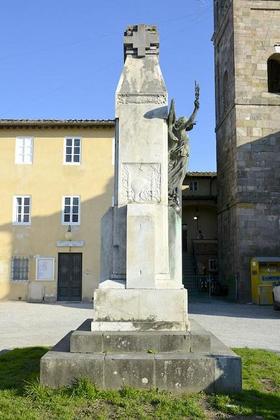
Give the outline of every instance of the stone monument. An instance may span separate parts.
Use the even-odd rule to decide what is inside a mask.
[[[169,191],[168,128],[166,121],[168,116],[168,101],[167,92],[159,64],[159,38],[156,27],[144,25],[128,26],[124,36],[124,67],[116,92],[116,133],[114,206],[104,218],[102,264],[102,280],[94,297],[95,314],[91,330],[177,330],[184,331],[188,328],[187,309],[187,292],[182,286],[181,229],[180,210],[169,205]],[[181,177],[180,170],[175,163],[176,176],[180,178],[177,182],[176,190],[180,188]],[[180,143],[177,139],[173,141],[179,150],[176,157],[180,156]],[[171,150],[171,158],[177,153]]]
[[[181,228],[181,187],[185,174],[189,151],[186,131],[193,129],[199,105],[199,89],[196,84],[194,110],[190,118],[176,118],[174,100],[168,113],[167,92],[159,64],[159,36],[155,26],[145,25],[134,25],[128,27],[124,35],[124,67],[116,92],[116,128],[114,205],[105,215],[102,222],[102,263],[100,284],[94,295],[94,310],[93,321],[88,320],[76,331],[71,333],[41,359],[41,383],[54,387],[70,384],[77,377],[87,376],[100,388],[119,388],[124,385],[146,388],[155,387],[179,392],[214,391],[238,391],[241,387],[241,359],[228,349],[213,336],[187,317],[187,292],[182,285]]]

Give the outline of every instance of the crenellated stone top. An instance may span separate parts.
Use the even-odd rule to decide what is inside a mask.
[[[124,33],[124,58],[125,60],[127,55],[131,55],[135,57],[141,58],[147,55],[159,55],[159,35],[156,26],[152,25],[139,24],[137,25],[129,25]]]

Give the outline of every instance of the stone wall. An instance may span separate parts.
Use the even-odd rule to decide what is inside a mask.
[[[218,213],[219,267],[220,279],[222,283],[226,282],[231,282],[235,275],[236,268],[235,265],[236,260],[234,251],[236,248],[236,218],[234,209],[236,185],[236,133],[235,129],[236,119],[234,103],[235,89],[234,48],[233,25],[233,10],[231,2],[216,2],[215,12],[216,14],[215,20],[216,24],[214,37],[215,53],[216,108],[216,113],[217,165],[218,171],[217,175],[218,191]]]
[[[221,20],[217,20],[214,37],[216,64],[217,149],[219,193],[218,197],[220,253],[220,271],[222,276],[235,278],[238,283],[238,299],[243,300],[250,300],[250,277],[249,268],[250,258],[254,256],[276,256],[280,254],[280,168],[280,95],[268,92],[267,60],[273,54],[277,53],[280,40],[280,6],[274,1],[232,0],[229,8]],[[227,105],[231,110],[221,117],[221,106],[224,102],[225,92],[220,88],[222,72],[228,70],[228,63],[232,63],[232,69],[228,71],[229,78],[227,86],[228,94]],[[217,2],[216,8],[224,2]]]

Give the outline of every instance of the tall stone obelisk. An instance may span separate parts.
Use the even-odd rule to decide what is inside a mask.
[[[127,27],[124,36],[124,66],[116,93],[116,129],[114,206],[106,215],[103,225],[102,268],[101,281],[94,297],[94,319],[91,330],[187,330],[187,292],[182,285],[181,262],[181,231],[180,216],[168,204],[168,134],[167,129],[168,103],[167,92],[159,64],[159,36],[155,26],[143,25],[136,25]]]

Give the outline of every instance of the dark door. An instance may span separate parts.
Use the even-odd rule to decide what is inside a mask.
[[[187,224],[182,224],[182,251],[186,253],[188,249],[187,244],[188,240],[187,229]]]
[[[58,253],[58,294],[57,301],[81,301],[82,293],[82,253]]]

